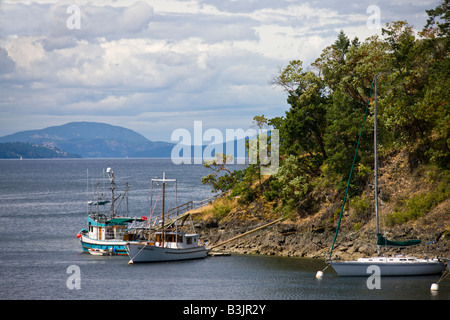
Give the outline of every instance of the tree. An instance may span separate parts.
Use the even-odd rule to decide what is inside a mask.
[[[448,38],[443,27],[433,27],[435,19],[431,17],[425,28],[420,34],[421,38],[416,39],[411,26],[404,21],[400,21],[388,24],[386,29],[383,29],[383,34],[387,36],[385,40],[389,47],[389,57],[394,71],[386,79],[389,83],[381,103],[387,106],[384,120],[393,135],[393,140],[410,146],[409,150],[415,163],[431,161],[441,166],[448,166],[450,154],[449,149],[449,95],[448,88],[450,84],[449,74],[450,68]],[[445,16],[444,11],[435,9],[427,11],[434,15],[441,13]]]
[[[214,171],[214,172],[202,178],[202,183],[211,185],[213,188],[212,192],[216,192],[220,190],[222,192],[228,191],[233,188],[236,183],[236,179],[233,172],[229,169],[227,164],[232,162],[232,155],[227,155],[220,153],[221,154],[216,154],[214,159],[205,161],[204,166]],[[226,171],[226,175],[219,175],[217,174],[222,171]]]
[[[324,137],[325,147],[327,154],[322,171],[326,170],[324,174],[336,182],[336,186],[340,189],[344,187],[347,181],[366,107],[369,102],[373,80],[375,75],[380,73],[387,68],[386,55],[386,44],[380,40],[377,36],[371,37],[362,43],[355,39],[350,45],[342,31],[334,44],[324,49],[321,55],[313,64],[323,76],[323,80],[329,90],[329,101],[326,112],[326,125]],[[354,173],[352,183],[355,193],[364,184],[367,177],[366,170],[371,168],[369,159],[371,155],[373,142],[372,133],[367,127],[373,122],[373,118],[369,117],[363,135],[357,159],[366,169],[362,170],[360,175]],[[385,130],[380,130],[383,134]]]
[[[438,36],[448,37],[450,32],[450,0],[445,0],[434,9],[426,10],[426,12],[429,17],[426,24],[425,28],[430,28],[436,26],[438,30]]]
[[[284,119],[279,124],[279,119],[274,121],[280,130],[281,146],[283,153],[299,155],[308,154],[313,157],[320,157],[317,162],[319,163],[327,158],[324,141],[324,131],[326,127],[326,105],[329,99],[326,93],[325,86],[322,79],[312,71],[303,71],[301,60],[294,60],[275,78],[274,83],[280,85],[287,91],[288,95],[287,101],[291,106],[290,110],[286,112]]]

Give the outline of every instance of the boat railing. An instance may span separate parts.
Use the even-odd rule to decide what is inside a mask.
[[[229,193],[227,192],[222,192],[206,199],[198,201],[190,201],[186,203],[168,210],[166,214],[170,214],[169,215],[174,213],[178,214],[182,213],[205,206],[205,205],[210,204],[216,199],[224,196]]]
[[[215,200],[228,194],[230,192],[222,192],[206,199],[198,201],[190,201],[176,207],[170,209],[166,211],[165,215],[165,219],[167,222],[176,220],[181,215],[191,210],[200,208],[206,205],[210,204]],[[159,215],[152,218],[149,222],[149,226],[154,226],[162,222],[161,215]]]

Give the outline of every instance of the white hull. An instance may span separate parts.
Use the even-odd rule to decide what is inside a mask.
[[[369,276],[374,274],[374,269],[370,268],[371,266],[375,266],[379,267],[381,277],[382,276],[406,276],[429,275],[438,274],[444,271],[446,267],[444,262],[438,259],[418,259],[413,257],[395,258],[363,258],[353,261],[331,261],[330,264],[339,276]]]
[[[93,239],[83,235],[81,238],[81,241],[87,244],[89,244],[101,246],[124,246],[127,242],[127,241],[116,239],[107,240],[103,240]]]
[[[112,240],[103,240],[93,239],[83,235],[80,237],[83,252],[87,252],[94,255],[101,255],[96,253],[99,252],[104,251],[112,255],[127,255],[125,246],[128,241],[120,240],[116,239],[116,240],[110,239]]]
[[[206,257],[207,253],[207,249],[203,246],[192,247],[186,248],[168,248],[142,243],[141,244],[127,243],[126,246],[127,251],[130,258],[130,263],[141,262],[148,262],[171,261],[197,259]]]

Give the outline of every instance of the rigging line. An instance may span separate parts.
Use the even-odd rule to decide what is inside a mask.
[[[450,273],[450,271],[446,270],[449,268],[447,266],[447,268],[440,278],[437,282],[438,283],[447,277]]]
[[[158,195],[152,210],[151,212],[148,221],[149,219],[149,224],[150,222],[150,221],[154,212],[155,209],[160,196],[162,192],[162,186],[161,189]]]
[[[329,256],[329,260],[331,260],[332,253],[334,246],[339,230],[342,216],[347,196],[351,179],[356,158],[364,126],[368,111],[372,93],[373,85],[374,87],[374,82],[372,82],[369,98],[367,103],[364,117],[359,136],[354,156],[353,161],[350,172],[344,197],[343,203],[341,209],[337,226],[336,231],[331,248]]]
[[[125,246],[126,250],[130,257],[130,261],[134,261],[132,260],[139,255],[145,248],[148,244],[148,242],[135,254],[137,255],[134,255],[131,259],[130,253],[127,248],[127,246]]]

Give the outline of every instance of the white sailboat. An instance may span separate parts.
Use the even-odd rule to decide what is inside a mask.
[[[176,182],[176,179],[166,179],[163,172],[163,179],[152,179],[152,182],[162,182],[162,213],[161,228],[150,235],[154,238],[139,242],[128,242],[125,247],[130,258],[129,264],[140,262],[148,262],[169,261],[193,259],[197,259],[206,257],[208,251],[204,246],[200,246],[198,242],[200,236],[196,233],[187,233],[179,230],[178,221],[180,216],[168,222],[165,221],[165,186],[166,182]],[[170,226],[174,226],[175,230],[168,230]],[[189,215],[184,215],[182,218],[186,220]]]
[[[373,266],[378,267],[380,276],[406,276],[429,275],[442,273],[446,269],[445,262],[439,258],[431,259],[415,258],[417,257],[399,255],[391,257],[386,257],[378,256],[367,258],[361,258],[351,261],[332,261],[331,258],[334,241],[333,242],[328,263],[329,263],[339,276],[368,276],[373,274]],[[383,246],[398,247],[402,247],[419,244],[421,240],[397,241],[391,241],[384,238],[380,233],[379,227],[378,194],[378,180],[377,139],[377,75],[374,79],[375,92],[374,107],[374,160],[375,182],[374,184],[375,194],[376,231],[377,235],[377,249]],[[339,228],[338,223],[335,239]]]

